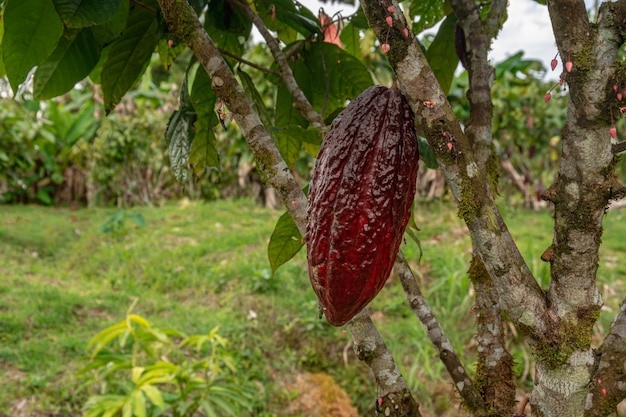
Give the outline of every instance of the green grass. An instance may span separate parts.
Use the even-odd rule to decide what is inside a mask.
[[[349,339],[318,318],[317,304],[308,280],[304,250],[272,276],[266,254],[267,241],[281,212],[257,208],[249,200],[208,203],[180,202],[157,208],[135,208],[128,212],[142,214],[146,224],[141,228],[128,217],[114,235],[101,232],[101,225],[118,211],[114,209],[73,209],[32,206],[0,206],[0,411],[0,416],[13,416],[17,406],[62,416],[80,415],[81,395],[77,394],[74,373],[84,364],[83,357],[88,340],[101,330],[121,320],[135,299],[139,300],[134,311],[158,327],[172,328],[191,334],[206,332],[219,324],[220,334],[230,340],[240,377],[259,384],[255,416],[284,415],[282,411],[293,394],[285,384],[299,372],[327,372],[347,391],[362,415],[372,408],[376,394],[365,366],[358,362],[349,348],[347,366],[342,355]],[[415,211],[424,256],[419,264],[419,247],[408,239],[402,249],[417,273],[423,290],[457,351],[468,360],[468,370],[472,373],[472,317],[473,293],[466,276],[472,248],[465,228],[450,205],[438,202],[420,204]],[[441,410],[440,398],[429,394],[434,383],[447,399],[451,390],[442,367],[421,326],[408,307],[401,287],[394,277],[372,304],[373,317],[427,415]],[[606,302],[597,335],[606,332],[623,294],[626,267],[619,262],[626,225],[621,211],[607,214],[599,280]],[[549,267],[538,258],[552,240],[550,213],[505,209],[503,213],[522,253],[545,289],[549,284]],[[520,374],[524,367],[524,349],[515,348]]]

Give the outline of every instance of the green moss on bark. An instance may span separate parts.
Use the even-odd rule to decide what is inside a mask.
[[[593,332],[592,329],[599,316],[600,308],[595,306],[580,311],[573,317],[562,320],[559,326],[558,335],[558,339],[543,339],[535,342],[534,348],[537,359],[549,369],[555,369],[563,365],[569,358],[574,351],[583,351],[589,349]]]

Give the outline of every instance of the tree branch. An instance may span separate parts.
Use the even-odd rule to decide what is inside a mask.
[[[212,87],[217,95],[227,106],[241,130],[255,156],[260,168],[264,171],[273,187],[277,190],[283,204],[290,213],[301,233],[305,234],[306,210],[306,198],[260,119],[253,106],[222,57],[219,51],[204,29],[195,12],[185,0],[159,0],[164,19],[172,32],[178,36],[193,52],[212,80]]]
[[[492,153],[492,118],[493,106],[491,96],[491,89],[496,73],[489,63],[488,54],[493,40],[502,27],[507,4],[507,0],[496,0],[491,3],[486,19],[481,16],[481,10],[474,1],[464,0],[451,0],[451,5],[458,19],[457,23],[465,36],[455,42],[466,41],[463,49],[466,53],[466,57],[460,57],[468,72],[470,118],[465,127],[465,133],[472,146],[478,164],[481,168],[479,174],[481,181],[488,185],[489,199],[497,193],[497,164],[489,163],[490,158],[496,158]],[[477,243],[474,242],[474,257],[469,271],[469,275],[476,291],[476,304],[478,355],[476,383],[479,387],[483,399],[491,408],[495,415],[508,415],[514,410],[516,389],[513,368],[513,358],[506,348],[501,307],[499,302],[498,287],[490,277],[481,258]]]
[[[265,25],[262,20],[251,8],[245,1],[239,0],[228,0],[232,5],[243,12],[245,16],[253,22],[265,40],[280,70],[281,78],[294,100],[294,104],[297,110],[316,128],[323,132],[326,131],[326,126],[320,114],[315,110],[302,91],[296,82],[291,69],[285,56],[282,51],[278,42],[272,35]]]
[[[378,406],[384,416],[407,417],[421,417],[418,406],[411,394],[401,374],[381,337],[367,313],[363,310],[348,323],[354,342],[354,350],[357,357],[368,365],[370,369],[375,370],[374,375],[376,384],[380,391],[378,397],[382,400]]]
[[[513,358],[506,348],[502,312],[498,304],[498,297],[490,278],[480,257],[474,254],[468,273],[476,291],[475,315],[477,324],[476,334],[478,357],[476,368],[476,383],[486,404],[490,404],[490,415],[510,415],[515,406],[516,389],[515,378],[513,370]]]
[[[387,10],[376,0],[362,0],[361,5],[370,24],[379,40],[386,40],[390,47],[387,57],[399,80],[399,87],[411,105],[444,174],[448,185],[459,205],[459,214],[467,224],[472,238],[498,293],[500,307],[533,338],[542,339],[550,323],[543,293],[524,261],[501,217],[485,181],[485,167],[480,165],[472,150],[472,145],[463,131],[435,77],[417,41],[412,37],[404,37],[401,27],[407,25],[397,1],[393,1],[395,12],[393,18],[401,24],[390,28],[385,21]],[[454,138],[456,146],[452,149],[448,149],[449,138]]]
[[[570,95],[568,116],[562,136],[562,157],[556,189],[552,270],[549,297],[556,315],[573,325],[584,325],[589,335],[603,301],[595,283],[596,279],[602,230],[602,218],[611,195],[613,154],[608,133],[611,115],[610,105],[614,100],[612,87],[615,82],[613,65],[622,40],[612,20],[613,8],[610,3],[604,3],[600,9],[597,27],[592,28],[588,20],[585,4],[582,0],[552,0],[547,4],[562,61],[572,61],[572,72],[565,72],[565,80],[569,86]]]
[[[626,368],[624,363],[626,356],[626,297],[622,302],[620,309],[613,322],[610,330],[597,352],[599,360],[596,372],[592,378],[585,410],[585,417],[600,417],[607,414],[605,410],[614,409],[626,396]]]
[[[226,104],[240,128],[261,169],[267,177],[270,184],[275,188],[302,235],[306,232],[306,197],[279,152],[248,98],[220,54],[217,48],[203,28],[196,14],[185,0],[159,0],[164,18],[171,30],[187,44],[212,80],[212,87],[219,98]],[[354,323],[350,323],[355,349],[373,371],[382,399],[382,407],[389,407],[390,413],[386,415],[413,417],[420,415],[417,404],[411,395],[394,360],[370,319],[363,312]]]
[[[444,331],[440,325],[422,293],[404,255],[399,252],[394,266],[394,270],[401,282],[412,310],[423,325],[429,338],[437,350],[439,357],[446,368],[462,398],[469,409],[473,411],[484,410],[485,404],[476,387],[469,377]]]
[[[550,199],[554,204],[554,235],[548,260],[551,264],[551,280],[547,296],[554,323],[541,347],[536,352],[537,359],[535,385],[530,401],[533,415],[555,415],[577,407],[586,409],[593,398],[587,388],[598,360],[591,348],[593,329],[603,303],[596,281],[602,232],[602,221],[612,193],[615,161],[610,142],[611,106],[617,103],[613,87],[618,66],[614,65],[619,48],[623,41],[621,30],[622,22],[615,21],[618,4],[609,2],[603,3],[595,26],[590,24],[583,0],[550,0],[547,4],[558,49],[565,68],[561,79],[568,83],[569,91],[567,119],[561,136],[562,140],[561,162],[556,183],[549,188]],[[608,415],[608,410],[602,407],[601,414]]]

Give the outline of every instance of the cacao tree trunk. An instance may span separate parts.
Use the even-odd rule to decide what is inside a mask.
[[[512,356],[507,351],[503,329],[505,317],[513,323],[531,347],[536,361],[535,384],[530,397],[533,416],[604,416],[610,414],[626,395],[626,302],[621,307],[604,342],[596,349],[591,348],[592,330],[603,302],[596,281],[603,216],[610,199],[625,195],[625,189],[612,175],[616,151],[624,149],[611,146],[609,129],[620,109],[612,86],[626,84],[626,67],[615,59],[626,34],[626,0],[601,4],[596,24],[590,24],[583,0],[548,0],[548,7],[563,64],[563,81],[570,94],[567,123],[562,133],[563,147],[558,179],[542,196],[554,204],[554,239],[541,258],[551,264],[551,283],[547,291],[541,288],[523,259],[495,203],[495,171],[499,165],[492,151],[490,91],[494,73],[488,62],[487,53],[505,18],[506,0],[486,2],[470,0],[449,0],[459,24],[461,60],[469,71],[470,120],[460,124],[415,38],[406,35],[407,22],[397,1],[362,0],[362,9],[379,40],[385,44],[386,56],[398,79],[399,87],[407,99],[435,155],[472,238],[474,255],[469,274],[477,293],[479,351],[476,378],[470,379],[425,301],[401,253],[395,266],[413,310],[425,326],[469,413],[479,416],[522,414],[523,410],[515,410],[515,387]],[[306,199],[255,111],[189,5],[183,0],[158,0],[170,31],[180,37],[192,50],[213,81],[214,91],[232,112],[265,175],[292,216],[300,232],[304,234]],[[379,391],[379,407],[386,416],[419,416],[419,410],[396,365],[370,319],[362,312],[349,323],[357,355],[373,372]],[[322,131],[323,124],[293,80],[275,39],[261,29],[300,112]],[[246,3],[233,1],[256,25],[262,26]],[[391,28],[386,18],[392,13],[394,24]]]
[[[488,92],[492,75],[486,60],[486,53],[492,38],[497,32],[504,2],[493,1],[480,16],[480,7],[472,1],[450,1],[465,35],[464,58],[470,77],[470,121],[461,129],[441,91],[432,87],[436,82],[420,49],[392,31],[388,38],[383,11],[377,1],[365,0],[362,8],[379,38],[390,44],[389,60],[397,74],[400,85],[412,105],[459,204],[459,213],[468,224],[476,255],[475,262],[484,264],[485,274],[469,271],[477,292],[477,304],[481,317],[492,317],[490,324],[491,334],[479,326],[479,343],[485,342],[478,366],[479,385],[485,382],[479,377],[485,374],[489,389],[481,389],[484,399],[503,413],[512,407],[511,378],[496,379],[510,370],[511,360],[498,337],[498,309],[507,314],[522,332],[531,346],[537,363],[535,385],[530,399],[533,415],[548,416],[607,415],[625,395],[624,357],[618,358],[624,350],[624,308],[620,311],[604,344],[595,352],[591,347],[592,328],[598,317],[602,299],[595,282],[602,229],[602,219],[609,201],[621,186],[615,183],[613,168],[615,157],[611,147],[609,131],[612,113],[617,113],[614,85],[623,85],[615,58],[623,39],[626,2],[606,3],[600,7],[597,25],[590,25],[583,0],[551,0],[548,6],[563,66],[562,82],[569,87],[570,98],[567,123],[563,131],[563,147],[558,180],[543,196],[554,203],[555,223],[553,245],[543,254],[552,267],[550,288],[544,293],[526,267],[493,202],[493,193],[489,179],[490,117],[491,105]],[[451,158],[444,143],[450,136],[454,136],[458,150]],[[499,398],[491,393],[509,391],[509,398]],[[611,351],[611,357],[605,357],[604,351]]]

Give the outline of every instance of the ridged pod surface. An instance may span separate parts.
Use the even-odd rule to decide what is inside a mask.
[[[310,279],[329,324],[342,326],[366,306],[382,288],[391,273],[408,220],[415,191],[419,155],[412,110],[399,90],[373,85],[348,105],[333,122],[322,144],[310,183],[307,211],[306,244]]]

